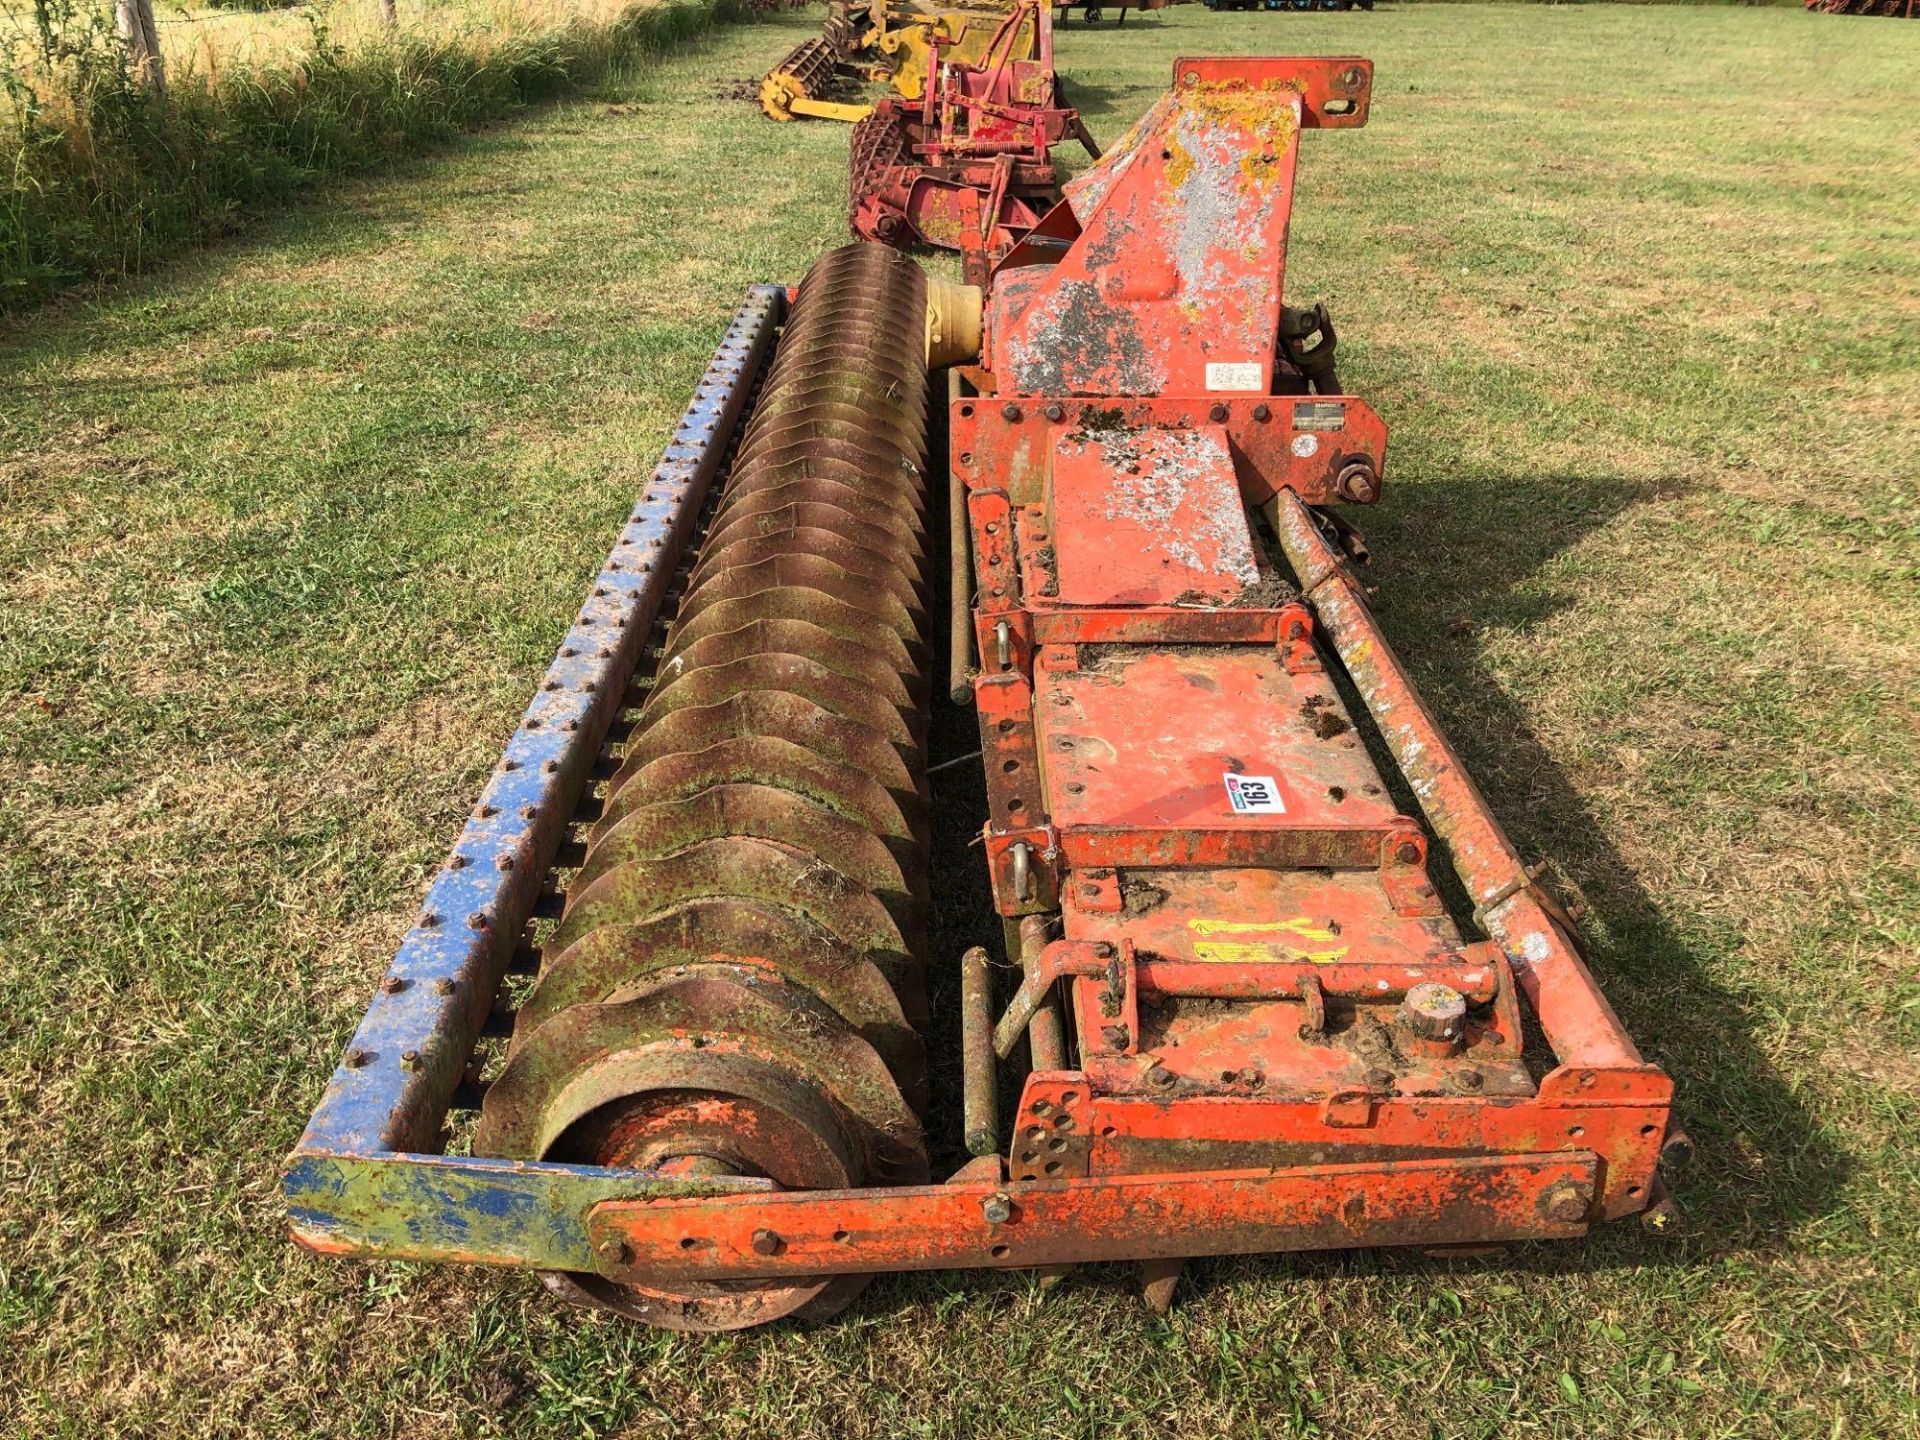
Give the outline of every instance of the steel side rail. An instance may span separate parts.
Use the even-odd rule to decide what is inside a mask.
[[[1275,531],[1301,590],[1353,682],[1475,905],[1475,916],[1506,954],[1561,1066],[1541,1084],[1541,1097],[1605,1104],[1622,1099],[1665,1100],[1672,1084],[1659,1068],[1646,1064],[1570,942],[1536,897],[1524,864],[1377,624],[1347,564],[1322,535],[1308,506],[1292,491],[1283,491],[1274,502]]]
[[[646,487],[424,902],[285,1168],[283,1187],[293,1239],[321,1252],[586,1269],[585,1224],[591,1206],[609,1198],[764,1189],[763,1183],[666,1180],[639,1172],[442,1155],[442,1126],[455,1092],[646,644],[785,309],[784,289],[756,285],[735,315]]]
[[[1574,1238],[1586,1234],[1599,1161],[1588,1151],[1327,1165],[1283,1169],[1140,1174],[1005,1184],[961,1178],[946,1185],[832,1192],[784,1192],[741,1198],[611,1201],[595,1208],[588,1223],[599,1271],[613,1280],[643,1278],[650,1283],[947,1268],[1015,1268],[1105,1261],[1384,1246]]]

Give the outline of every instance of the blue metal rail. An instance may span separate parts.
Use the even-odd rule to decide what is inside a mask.
[[[753,287],[722,341],[661,459],[390,966],[285,1170],[284,1189],[293,1238],[319,1251],[579,1270],[594,1269],[584,1218],[603,1200],[766,1189],[766,1180],[662,1180],[643,1172],[453,1156],[442,1154],[444,1119],[602,749],[784,313],[786,292],[776,286]]]

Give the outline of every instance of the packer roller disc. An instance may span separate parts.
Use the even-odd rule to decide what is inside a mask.
[[[479,1153],[685,1175],[754,1176],[796,1190],[924,1182],[928,1171],[918,1113],[927,1093],[922,1046],[928,807],[925,767],[925,283],[913,264],[875,247],[848,247],[822,258],[800,287],[665,644],[534,986],[518,1010],[507,1064],[487,1092],[475,1145]],[[838,1309],[860,1291],[865,1277],[660,1282],[569,1273],[547,1276],[561,1294],[674,1329],[723,1330]]]

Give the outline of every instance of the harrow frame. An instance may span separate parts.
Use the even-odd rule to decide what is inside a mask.
[[[1454,844],[1455,863],[1564,1060],[1532,1102],[1500,1108],[1512,1153],[1417,1159],[1398,1155],[1389,1138],[1448,1130],[1443,1111],[1478,1109],[1475,1099],[1370,1103],[1369,1127],[1386,1142],[1380,1162],[1006,1181],[996,1156],[973,1161],[943,1185],[781,1193],[767,1181],[447,1155],[440,1140],[536,904],[671,581],[784,312],[785,291],[761,285],[737,312],[662,457],[372,1001],[284,1173],[292,1237],[317,1253],[598,1273],[710,1279],[974,1266],[996,1268],[1212,1254],[1580,1237],[1593,1219],[1646,1206],[1671,1084],[1640,1058],[1527,882],[1507,841],[1452,755],[1368,613],[1347,568],[1290,495],[1277,530],[1312,612],[1359,684],[1373,720],[1401,759],[1439,767],[1420,781],[1431,825]],[[1079,1146],[1153,1130],[1153,1101],[1092,1099],[1081,1073],[1035,1071],[1027,1080],[1016,1125],[1052,1124],[1079,1113]],[[1356,1118],[1219,1099],[1220,1123],[1249,1140],[1295,1141]],[[1017,996],[1001,1026],[1024,1029]],[[1071,957],[1054,957],[1061,978],[1072,979]]]
[[[973,556],[981,603],[956,610],[956,653],[976,643],[984,665],[974,682],[992,807],[983,849],[1024,982],[996,1020],[982,952],[962,956],[963,1137],[974,1158],[944,1183],[782,1191],[766,1178],[447,1155],[446,1117],[477,1088],[476,1046],[497,1029],[502,996],[555,865],[568,866],[569,827],[591,810],[590,786],[789,308],[786,290],[751,289],[362,1020],[284,1173],[293,1238],[320,1253],[493,1264],[652,1286],[800,1279],[946,1267],[1014,1268],[1142,1260],[1163,1300],[1186,1256],[1399,1245],[1452,1246],[1580,1237],[1594,1222],[1640,1212],[1657,1229],[1674,1217],[1657,1172],[1689,1143],[1671,1124],[1672,1081],[1638,1053],[1583,963],[1568,923],[1520,859],[1388,643],[1316,505],[1377,498],[1387,436],[1377,414],[1336,387],[1315,396],[1204,382],[1146,395],[1082,325],[1073,350],[1005,348],[1004,364],[964,370],[950,409],[956,556]],[[1235,646],[1265,667],[1270,709],[1296,676],[1330,672],[1419,813],[1320,823],[1307,803],[1285,827],[1171,829],[1154,806],[1160,774],[1119,793],[1126,824],[1076,822],[1078,782],[1046,807],[1021,800],[1049,728],[1035,718],[1040,691],[1065,708],[1075,645]],[[1054,455],[1052,505],[1070,504],[1082,445],[1115,446],[1122,425],[1262,461],[1238,498],[1266,518],[1297,589],[1237,607],[1104,595],[1101,566],[1073,573],[1031,484],[1038,455]],[[1327,1001],[1395,1003],[1440,983],[1494,1017],[1499,1066],[1462,1087],[1433,1050],[1409,1050],[1408,1083],[1264,1088],[1236,1069],[1192,1083],[1143,1068],[1142,1005],[1165,998],[1297,1003],[1301,1043],[1324,1037]],[[1000,276],[988,354],[1027,322],[1046,336],[1045,287],[1081,283],[1106,224],[1156,189],[1176,150],[1155,132],[1196,102],[1223,128],[1247,122],[1204,87],[1221,81],[1289,96],[1295,119],[1258,182],[1273,199],[1257,232],[1275,276],[1269,307],[1235,310],[1252,346],[1276,344],[1296,127],[1362,124],[1372,75],[1364,61],[1180,60],[1175,95],[1141,125],[1134,147],[1077,184],[1083,201],[1057,267]],[[1371,956],[1234,954],[1188,958],[1155,946],[1150,906],[1126,919],[1115,869],[1186,872],[1167,883],[1202,888],[1236,867],[1351,871],[1380,886],[1383,924],[1448,917],[1425,867],[1444,858],[1484,938]],[[1112,312],[1130,366],[1164,350],[1170,375],[1205,358],[1159,286]],[[995,1123],[996,1068],[1026,1039],[1032,1062],[1008,1125]],[[1544,1038],[1537,1078],[1521,1075],[1522,1002]],[[1080,1065],[1069,1069],[1054,1000],[1072,994]],[[1237,148],[1214,146],[1201,160],[1241,176]],[[1288,1038],[1274,1031],[1261,1054],[1283,1066]],[[1055,386],[1049,364],[1087,373]],[[1046,914],[1071,922],[1052,940]]]

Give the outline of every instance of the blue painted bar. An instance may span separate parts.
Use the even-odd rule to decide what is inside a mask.
[[[579,1261],[585,1209],[610,1193],[633,1194],[636,1180],[629,1172],[440,1157],[441,1128],[453,1095],[621,702],[784,311],[785,291],[757,285],[737,313],[620,536],[404,940],[288,1163],[285,1189],[296,1236],[320,1247],[431,1258],[468,1258],[463,1238],[487,1215],[493,1238],[483,1245],[493,1263],[553,1264],[561,1251]],[[369,1224],[367,1195],[424,1208],[391,1224]]]
[[[770,1180],[744,1177],[664,1178],[649,1172],[437,1155],[339,1156],[297,1150],[283,1176],[291,1235],[302,1246],[325,1254],[585,1271],[596,1268],[588,1224],[589,1212],[602,1201],[713,1197],[732,1194],[766,1194],[775,1188]]]

